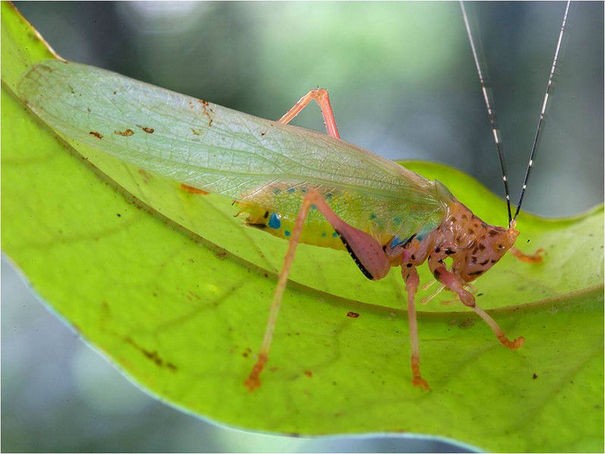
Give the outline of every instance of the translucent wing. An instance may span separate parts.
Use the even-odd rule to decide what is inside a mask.
[[[99,68],[68,62],[53,60],[36,65],[21,80],[18,87],[19,95],[39,117],[66,138],[87,144],[127,162],[188,185],[295,216],[301,197],[276,197],[274,193],[295,188],[313,187],[334,198],[332,207],[347,223],[366,230],[379,230],[381,234],[402,236],[432,229],[442,219],[445,208],[443,197],[435,184],[396,164],[342,141],[320,133],[259,118],[147,84]]]

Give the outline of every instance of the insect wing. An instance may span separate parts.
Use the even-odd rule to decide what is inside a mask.
[[[286,195],[311,186],[334,200],[334,211],[348,223],[362,229],[387,231],[402,236],[430,228],[438,224],[444,213],[444,201],[433,183],[392,162],[324,134],[259,118],[128,78],[102,69],[75,63],[52,60],[34,66],[19,83],[19,94],[36,114],[66,138],[84,143],[144,169],[206,191],[219,193],[234,199],[254,203],[279,212],[297,214],[301,198]],[[284,189],[286,196],[275,197]]]

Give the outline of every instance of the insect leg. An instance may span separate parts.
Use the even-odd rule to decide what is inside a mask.
[[[387,275],[391,265],[379,242],[366,233],[349,225],[337,216],[320,194],[314,190],[310,190],[303,199],[301,207],[298,213],[281,270],[279,274],[278,281],[271,306],[263,340],[257,361],[245,383],[250,392],[260,386],[260,375],[267,361],[277,318],[290,270],[299,241],[304,222],[311,208],[315,207],[323,214],[342,239],[354,260],[367,277],[374,279],[379,279]]]
[[[425,305],[427,304],[442,292],[445,288],[443,285],[439,285],[437,289],[433,291],[433,293],[423,298],[420,302],[421,304]],[[433,284],[437,281],[432,281]]]
[[[458,296],[462,303],[471,308],[485,321],[499,340],[501,344],[511,349],[516,349],[523,345],[525,338],[519,337],[513,340],[508,339],[503,331],[492,317],[476,305],[474,296],[464,288],[463,283],[452,273],[445,268],[445,266],[435,257],[433,256],[428,259],[429,267],[435,278],[445,285],[449,289],[455,292]]]
[[[412,381],[413,385],[428,390],[430,385],[421,377],[420,368],[420,360],[418,334],[417,322],[415,304],[415,296],[419,282],[418,274],[415,267],[404,267],[402,269],[402,275],[404,279],[406,287],[406,291],[408,296],[408,316],[411,351],[411,357]]]
[[[526,254],[522,252],[518,249],[513,247],[508,251],[519,260],[526,263],[541,263],[543,259],[544,249],[540,248],[533,254]]]
[[[326,128],[328,134],[333,137],[340,138],[337,127],[333,111],[330,102],[327,90],[319,88],[310,91],[304,96],[286,113],[277,121],[286,125],[295,118],[313,99],[320,107]]]

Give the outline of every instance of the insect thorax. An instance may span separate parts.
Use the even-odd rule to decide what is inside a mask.
[[[519,232],[514,228],[514,224],[508,229],[487,224],[469,210],[466,206],[454,199],[448,205],[448,211],[444,220],[437,228],[421,239],[415,238],[405,245],[401,254],[402,266],[416,266],[427,260],[431,269],[435,268],[444,263],[448,259],[452,260],[450,271],[463,282],[469,282],[477,278],[494,265],[513,245]],[[391,254],[400,254],[392,250]]]

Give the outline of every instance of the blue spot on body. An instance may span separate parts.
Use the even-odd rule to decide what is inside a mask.
[[[335,230],[332,234],[333,239],[334,238],[338,238],[339,236],[339,235]]]
[[[296,192],[296,188],[291,187],[287,189],[288,194],[289,193],[293,193]]]
[[[281,227],[281,223],[280,216],[276,213],[271,213],[269,220],[267,225],[271,228],[275,229],[279,229]]]
[[[288,237],[292,234],[291,233],[289,230],[285,230],[284,233],[285,236]]]
[[[378,216],[374,213],[371,213],[370,218],[370,220],[375,220],[377,217]]]
[[[398,226],[401,225],[402,221],[401,217],[397,216],[393,218],[393,220],[394,224]]]
[[[390,245],[388,246],[392,249],[404,242],[397,236],[394,236],[392,239]]]

